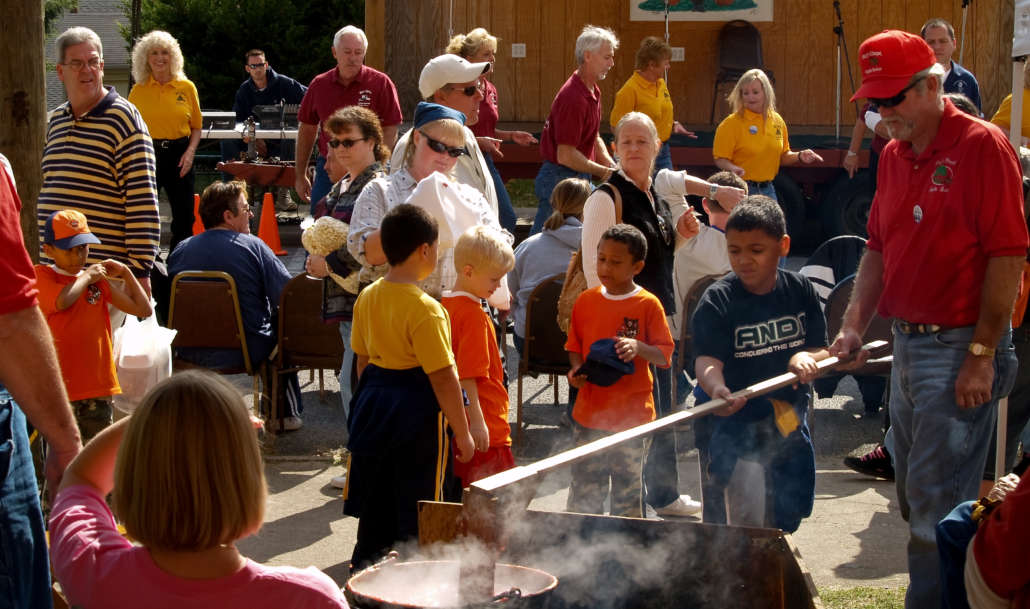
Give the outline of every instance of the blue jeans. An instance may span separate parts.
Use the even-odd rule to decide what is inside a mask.
[[[1017,365],[1010,331],[1000,341],[994,361],[994,376],[991,402],[975,408],[961,410],[954,401],[955,381],[973,335],[973,326],[968,326],[926,335],[908,335],[895,331],[890,401],[891,429],[888,448],[894,460],[897,493],[902,515],[909,524],[908,560],[910,579],[906,600],[906,609],[939,608],[940,604],[940,564],[935,535],[936,525],[959,503],[976,498],[996,417],[997,400],[1009,393],[1014,382]]]
[[[329,193],[333,185],[324,167],[326,162],[326,158],[320,155],[316,157],[315,174],[315,178],[311,190],[310,203],[314,205]]]
[[[31,609],[52,607],[49,564],[43,519],[39,503],[37,486],[27,432],[25,416],[6,390],[0,385],[0,609]]]
[[[644,496],[645,502],[655,508],[664,507],[679,498],[676,437],[675,430],[669,429],[651,435],[651,442],[646,456],[643,470]],[[655,398],[656,417],[661,418],[673,412],[672,397],[672,368],[651,367],[655,380],[653,390]]]
[[[654,168],[653,172],[656,173],[662,169],[675,169],[671,160],[671,150],[668,141],[665,141],[662,145],[655,160]]]
[[[764,183],[764,186],[760,186],[760,183],[747,180],[748,191],[747,195],[766,195],[774,201],[778,201],[775,188],[771,181]]]
[[[344,347],[344,353],[339,377],[340,395],[345,417],[349,416],[350,408],[350,403],[353,393],[353,388],[351,384],[351,373],[354,363],[354,353],[351,347],[351,343],[352,321],[341,321],[339,327]]]
[[[969,609],[964,580],[964,569],[968,545],[977,531],[977,525],[971,518],[974,501],[967,501],[958,505],[943,519],[936,525],[936,538],[939,550],[940,564],[942,609]]]
[[[511,200],[510,196],[506,189],[505,184],[490,154],[484,153],[486,164],[493,180],[496,192],[498,205],[498,216],[500,225],[514,235],[517,219]]]
[[[546,161],[544,161],[535,179],[534,186],[535,193],[538,199],[538,209],[530,233],[532,235],[540,232],[544,224],[553,212],[550,202],[551,193],[557,184],[563,179],[577,177],[589,180],[590,176],[584,173],[579,173],[567,167]]]

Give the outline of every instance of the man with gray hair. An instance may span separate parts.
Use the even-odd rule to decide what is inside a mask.
[[[315,204],[331,190],[332,184],[325,169],[329,136],[327,130],[318,128],[337,110],[352,104],[368,108],[377,114],[383,129],[384,144],[389,147],[395,143],[402,115],[396,87],[387,75],[363,64],[368,45],[366,34],[357,27],[349,25],[337,30],[333,42],[332,53],[337,65],[327,72],[318,75],[312,80],[302,101],[298,115],[299,124],[295,170],[295,189],[302,198]],[[318,148],[315,169],[315,181],[313,185],[307,175],[310,153],[318,133]]]
[[[155,161],[153,146],[147,127],[136,107],[110,87],[103,84],[104,68],[102,43],[96,33],[85,27],[72,27],[56,39],[57,73],[65,88],[69,100],[50,113],[42,162],[43,183],[38,202],[37,216],[41,238],[47,218],[56,211],[73,208],[86,216],[91,230],[102,242],[91,247],[87,263],[96,263],[111,257],[127,265],[149,294],[150,272],[159,247],[160,225],[154,169]],[[41,254],[42,262],[51,261]]]
[[[489,204],[495,218],[499,217],[496,188],[475,135],[468,127],[478,122],[480,105],[484,97],[481,77],[492,67],[489,62],[471,63],[456,54],[445,54],[434,58],[425,65],[419,77],[419,90],[424,100],[454,109],[464,114],[466,118],[464,130],[466,154],[460,155],[453,171],[455,179],[480,191]],[[399,160],[391,164],[391,173],[399,172],[411,137],[410,129],[398,141],[390,158]]]
[[[976,498],[991,440],[997,401],[1011,391],[1017,367],[1009,324],[1028,247],[1019,162],[1005,135],[997,127],[964,114],[942,96],[942,72],[932,49],[920,36],[890,29],[865,40],[859,50],[864,83],[852,99],[863,97],[878,107],[891,139],[882,153],[876,194],[868,221],[869,238],[841,328],[829,350],[832,356],[855,354],[873,314],[893,319],[894,348],[890,395],[891,430],[885,443],[895,460],[897,493],[902,515],[909,523],[908,561],[910,580],[906,598],[907,609],[940,608],[940,566],[934,526],[959,503]],[[855,364],[860,365],[868,355],[859,351]]]
[[[575,55],[578,67],[562,86],[555,97],[541,135],[540,148],[544,161],[535,180],[535,192],[539,200],[537,213],[530,234],[538,233],[552,212],[549,200],[555,185],[564,178],[577,177],[588,179],[592,176],[604,181],[610,176],[615,166],[599,133],[601,118],[601,92],[598,84],[614,65],[614,53],[619,43],[615,35],[610,29],[586,25],[576,40]]]

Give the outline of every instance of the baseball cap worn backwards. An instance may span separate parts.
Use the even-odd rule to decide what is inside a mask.
[[[935,55],[927,43],[918,35],[899,30],[886,30],[863,41],[859,49],[859,58],[862,77],[862,85],[852,97],[851,101],[861,98],[889,98],[896,95],[909,85],[914,75],[933,66],[936,62]]]
[[[83,244],[101,244],[100,240],[89,231],[86,217],[80,212],[73,210],[60,210],[50,215],[44,226],[44,242],[60,249],[67,250]]]
[[[451,54],[445,54],[434,58],[424,66],[419,79],[419,90],[423,98],[429,98],[436,91],[448,84],[470,82],[477,79],[488,71],[492,65],[488,62],[472,63],[457,55]]]

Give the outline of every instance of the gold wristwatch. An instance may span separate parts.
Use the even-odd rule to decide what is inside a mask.
[[[995,355],[995,349],[978,342],[971,342],[968,347],[968,352],[975,356],[992,357]]]

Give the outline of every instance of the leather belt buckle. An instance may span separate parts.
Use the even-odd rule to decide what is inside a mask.
[[[945,328],[936,324],[919,324],[911,323],[900,319],[896,321],[897,328],[904,334],[911,335],[926,335],[936,333],[941,331]]]

